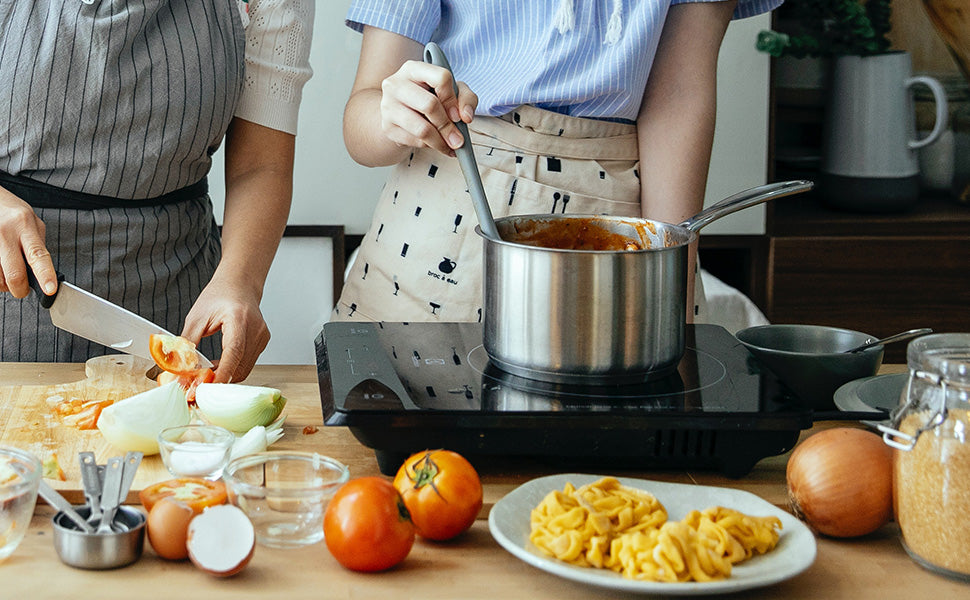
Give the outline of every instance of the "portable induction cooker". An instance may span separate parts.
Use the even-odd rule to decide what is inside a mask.
[[[769,371],[760,369],[757,362],[729,332],[716,325],[688,325],[685,354],[676,370],[663,378],[633,384],[607,385],[549,383],[507,373],[492,365],[482,345],[482,326],[477,323],[369,323],[327,322],[315,342],[324,423],[331,426],[346,426],[361,443],[375,451],[381,472],[391,475],[409,454],[428,448],[448,448],[478,461],[494,458],[529,458],[570,466],[602,466],[645,469],[689,468],[716,470],[732,477],[745,476],[760,459],[792,449],[801,430],[811,427],[814,416]]]

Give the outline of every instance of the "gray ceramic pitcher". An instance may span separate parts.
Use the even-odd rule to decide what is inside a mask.
[[[869,212],[881,212],[901,210],[911,206],[919,197],[919,170],[917,149],[935,142],[947,125],[947,104],[944,88],[936,79],[926,76],[912,76],[911,56],[906,52],[900,51],[871,56],[840,56],[834,62],[824,129],[822,171],[819,183],[820,193],[826,202],[838,208]],[[933,129],[924,139],[917,139],[912,87],[918,84],[927,85],[932,92],[936,103],[935,124]]]

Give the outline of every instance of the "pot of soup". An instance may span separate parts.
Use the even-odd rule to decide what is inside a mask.
[[[634,383],[665,376],[676,368],[685,350],[686,302],[688,248],[702,227],[721,217],[769,200],[806,191],[814,185],[808,181],[791,181],[765,185],[730,196],[678,225],[646,219],[590,215],[547,214],[513,216],[495,219],[501,239],[485,237],[477,226],[475,231],[484,238],[484,347],[492,363],[506,372],[536,380],[569,383]]]

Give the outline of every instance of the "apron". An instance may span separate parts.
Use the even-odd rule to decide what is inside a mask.
[[[90,4],[76,0],[35,0],[31,2],[0,2],[0,128],[0,184],[30,204],[46,226],[46,242],[56,269],[71,282],[152,321],[174,333],[179,333],[190,307],[212,275],[220,257],[220,241],[205,183],[212,156],[224,137],[244,83],[245,32],[235,0],[200,0],[196,2],[100,0]],[[114,351],[55,329],[33,293],[23,300],[0,294],[0,361],[79,361]],[[201,350],[209,356],[218,356],[218,338],[204,338]]]
[[[416,149],[407,160],[393,168],[380,197],[370,229],[362,242],[330,319],[334,320],[428,322],[481,322],[483,299],[483,239],[473,231],[478,221],[457,160],[430,149]],[[635,125],[572,117],[523,105],[503,117],[477,117],[468,127],[489,205],[495,218],[512,215],[553,213],[596,214],[640,217],[638,150]],[[699,286],[695,297],[704,298]]]

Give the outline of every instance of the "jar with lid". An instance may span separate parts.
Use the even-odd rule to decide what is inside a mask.
[[[910,343],[907,350],[909,376],[898,407],[892,415],[892,426],[880,426],[885,442],[894,448],[894,508],[906,551],[918,564],[940,574],[970,582],[970,440],[970,333],[947,333],[924,336]]]

